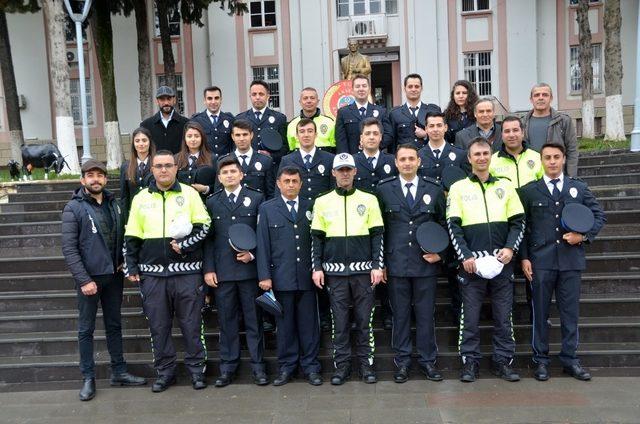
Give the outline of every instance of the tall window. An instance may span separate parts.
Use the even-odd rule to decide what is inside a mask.
[[[70,91],[72,110],[72,114],[74,122],[74,125],[82,125],[82,112],[81,105],[80,82],[76,77],[75,79],[70,79]],[[85,79],[87,112],[87,123],[90,125],[94,124],[94,118],[92,96],[92,87],[90,77]]]
[[[570,46],[570,86],[572,94],[579,94],[581,90],[581,73],[579,59],[579,46]],[[593,81],[592,88],[593,92],[602,92],[602,44],[592,44],[592,59]]]
[[[276,26],[276,11],[275,0],[264,0],[260,1],[250,1],[250,11],[251,27],[259,27]]]
[[[262,80],[266,82],[269,88],[270,94],[269,107],[275,109],[280,109],[279,88],[279,70],[278,66],[267,66],[265,67],[252,67],[253,80]]]
[[[179,4],[174,4],[168,6],[169,11],[168,16],[170,35],[173,36],[180,36],[180,26],[181,20],[179,8]],[[160,32],[158,15],[157,10],[154,5],[154,31],[155,37],[160,37]]]
[[[336,0],[337,17],[359,16],[371,14],[379,14],[383,13],[390,14],[397,14],[397,0]]]
[[[464,56],[464,73],[467,80],[474,84],[476,91],[480,96],[491,95],[492,93],[491,66],[491,52],[476,52],[472,53],[466,53]]]
[[[462,0],[462,12],[468,12],[484,10],[489,10],[489,0]]]
[[[176,110],[182,114],[186,113],[185,112],[183,92],[183,88],[182,75],[175,75],[176,87],[176,107],[175,105]],[[158,86],[166,85],[166,79],[164,75],[157,75],[157,80]]]

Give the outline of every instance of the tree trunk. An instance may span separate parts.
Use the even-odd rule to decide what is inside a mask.
[[[165,81],[165,85],[166,85],[176,90],[175,71],[175,60],[173,54],[170,31],[168,18],[169,8],[169,0],[156,0],[156,4],[162,48],[163,61]]]
[[[109,6],[106,1],[97,1],[89,18],[96,50],[99,71],[102,88],[102,95],[104,114],[104,131],[108,169],[119,169],[122,161],[122,152],[118,119],[117,110],[117,100],[113,60],[113,37]]]
[[[5,96],[6,109],[8,120],[8,127],[10,134],[11,158],[22,164],[20,146],[24,143],[21,118],[14,70],[13,66],[10,42],[5,11],[0,10],[0,57],[3,58],[0,62],[0,70]]]
[[[577,21],[579,28],[579,41],[580,45],[579,52],[579,61],[581,73],[582,114],[582,138],[595,138],[594,125],[594,112],[592,88],[593,80],[592,59],[591,38],[591,34],[588,17],[589,4],[589,0],[579,0],[577,11]]]
[[[621,19],[620,0],[606,0],[604,10],[605,50],[604,58],[605,62],[604,76],[605,80],[606,108],[606,119],[605,140],[626,140],[624,128],[623,112],[621,91],[622,87],[623,69],[621,54],[621,40],[620,42]]]
[[[154,112],[152,73],[151,69],[150,52],[150,44],[147,19],[148,19],[146,4],[145,0],[133,0],[135,14],[137,37],[139,89],[140,101],[141,119],[151,116]]]
[[[49,38],[49,64],[51,87],[54,104],[56,120],[55,124],[57,145],[69,165],[70,170],[64,169],[62,173],[80,174],[80,170],[71,103],[68,65],[66,55],[66,44],[65,35],[66,15],[63,9],[63,0],[42,0],[42,5],[46,21]]]

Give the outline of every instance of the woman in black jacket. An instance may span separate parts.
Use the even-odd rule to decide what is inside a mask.
[[[444,112],[445,117],[445,121],[448,127],[445,137],[446,141],[453,145],[455,141],[455,137],[457,132],[475,123],[475,118],[473,112],[473,108],[478,99],[473,84],[466,80],[459,80],[454,83],[450,96],[450,100],[448,105]]]
[[[123,163],[120,170],[120,199],[125,223],[128,218],[129,209],[133,198],[138,191],[144,188],[148,187],[153,178],[151,170],[151,162],[152,158],[155,153],[155,147],[151,140],[151,133],[146,128],[140,127],[133,131],[132,136],[130,160]]]
[[[194,121],[190,121],[185,124],[184,128],[183,139],[180,152],[175,155],[175,159],[178,170],[177,178],[180,183],[187,184],[199,192],[203,200],[208,194],[213,192],[215,181],[215,170],[216,156],[211,150],[207,142],[206,133],[200,124]]]

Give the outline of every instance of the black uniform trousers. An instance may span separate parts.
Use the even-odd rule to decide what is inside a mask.
[[[207,354],[204,336],[204,329],[201,311],[204,303],[204,282],[201,274],[189,274],[164,277],[143,275],[140,284],[140,289],[143,302],[143,309],[148,321],[150,329],[154,359],[154,367],[159,376],[173,376],[176,372],[176,352],[172,337],[172,324],[175,317],[181,330],[185,348],[184,363],[191,374],[205,373]]]
[[[464,282],[459,285],[462,297],[461,325],[460,329],[459,350],[464,362],[471,360],[478,362],[481,358],[480,347],[480,335],[479,324],[482,306],[485,296],[490,295],[493,324],[493,355],[492,360],[497,363],[503,363],[510,364],[515,353],[515,342],[512,323],[513,283],[511,279],[513,267],[512,262],[504,267],[502,273],[490,280],[482,278],[475,274],[470,275],[462,269],[458,270],[460,274],[464,278]]]
[[[120,374],[126,372],[126,365],[123,355],[123,349],[121,323],[121,307],[123,295],[123,277],[122,272],[110,275],[93,276],[98,290],[95,295],[87,296],[82,293],[80,288],[77,289],[79,315],[78,320],[78,340],[80,359],[80,369],[84,378],[95,378],[95,369],[93,337],[98,307],[100,303],[103,313],[103,318],[106,336],[107,347],[111,360],[111,368],[112,374]]]
[[[283,315],[276,318],[276,331],[278,362],[280,372],[294,373],[299,362],[305,375],[312,373],[319,373],[321,368],[318,358],[320,340],[316,291],[312,290],[274,291],[274,293],[283,308]]]
[[[434,318],[437,276],[425,277],[396,277],[390,276],[388,286],[393,316],[392,347],[395,353],[394,363],[397,367],[410,366],[412,350],[411,325],[411,306],[413,301],[416,324],[416,348],[418,352],[420,365],[434,364],[437,356],[437,346],[435,338],[435,322]]]
[[[334,364],[335,368],[350,367],[351,363],[351,353],[350,334],[351,328],[349,314],[349,307],[353,304],[353,313],[356,326],[356,353],[361,365],[373,365],[375,346],[373,328],[373,315],[375,307],[375,299],[374,290],[371,284],[370,273],[347,276],[326,276],[326,285],[329,295],[332,320],[332,336],[334,355]]]
[[[547,322],[551,305],[552,296],[555,292],[556,303],[559,311],[561,325],[562,345],[559,358],[563,366],[571,366],[578,363],[576,352],[578,345],[578,324],[581,278],[581,271],[566,271],[533,269],[533,280],[531,284],[533,316],[533,325],[532,346],[534,354],[533,358],[534,362],[548,365],[550,361],[549,356],[549,328]]]
[[[261,294],[256,279],[219,282],[215,292],[215,298],[220,329],[220,373],[236,373],[239,364],[241,350],[239,328],[239,313],[241,308],[244,322],[247,344],[251,359],[251,367],[254,372],[265,372],[265,366],[263,358],[264,348],[262,317],[262,310],[256,306],[255,299]]]

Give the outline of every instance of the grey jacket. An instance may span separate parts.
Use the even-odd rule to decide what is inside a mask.
[[[578,157],[579,159],[576,131],[572,118],[566,114],[555,110],[551,107],[551,120],[549,124],[547,136],[547,143],[553,143],[563,145],[566,151],[566,157],[565,170],[566,174],[572,177],[577,177],[578,165]],[[528,141],[528,124],[534,110],[530,110],[522,120],[524,128],[524,139]]]
[[[471,124],[471,125],[457,132],[455,138],[455,146],[466,151],[468,148],[472,140],[480,136],[479,130],[477,124]],[[501,134],[502,128],[500,124],[494,121],[494,127],[493,140],[491,147],[492,152],[496,152],[501,150],[502,144]]]

